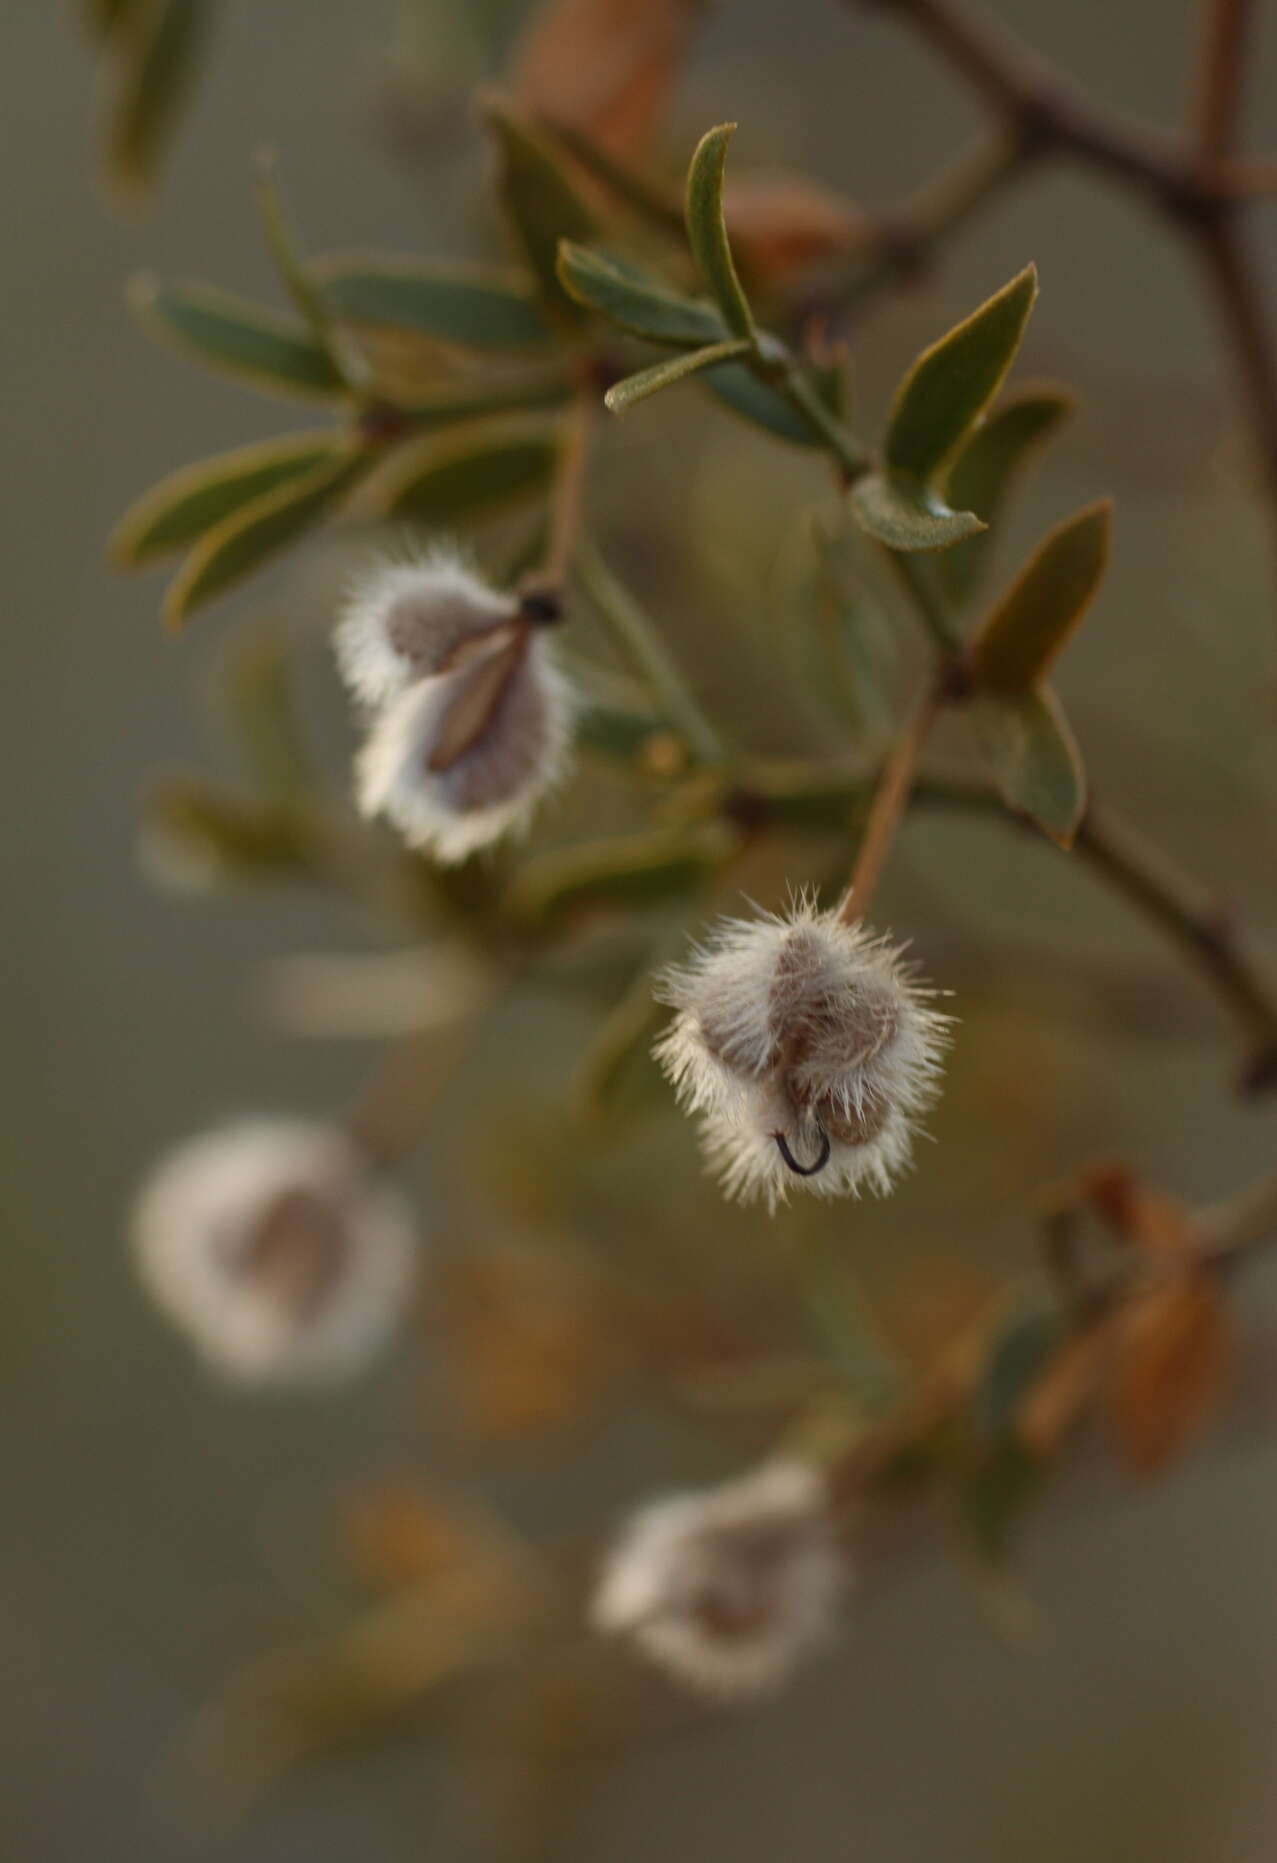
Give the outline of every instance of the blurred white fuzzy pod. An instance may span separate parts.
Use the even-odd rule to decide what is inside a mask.
[[[488,589],[451,558],[435,558],[411,571],[391,565],[365,589],[338,629],[338,657],[353,692],[375,708],[355,772],[359,805],[367,816],[385,815],[409,843],[448,865],[506,836],[525,831],[538,804],[564,774],[571,742],[573,707],[570,685],[555,665],[542,625],[558,611],[530,597],[521,602]]]
[[[353,697],[368,708],[378,707],[423,679],[445,671],[464,644],[516,620],[518,600],[489,588],[456,551],[442,546],[415,560],[379,562],[355,579],[333,640],[341,674]]]
[[[717,1489],[660,1498],[635,1513],[608,1555],[592,1605],[592,1622],[600,1632],[630,1637],[640,1650],[674,1678],[700,1693],[719,1698],[756,1694],[782,1682],[802,1658],[831,1638],[836,1611],[848,1574],[830,1513],[825,1483],[813,1469],[794,1461],[778,1461]]]
[[[156,1302],[220,1372],[245,1383],[303,1386],[341,1381],[357,1373],[377,1354],[410,1304],[418,1271],[419,1227],[413,1211],[397,1191],[373,1174],[353,1142],[335,1126],[263,1116],[239,1121],[184,1142],[160,1161],[137,1198],[132,1241],[141,1278]]]
[[[762,1195],[773,1209],[795,1183],[822,1195],[856,1194],[864,1185],[885,1195],[910,1159],[919,1117],[936,1095],[950,1019],[930,1006],[933,993],[917,982],[892,944],[801,900],[787,915],[722,921],[686,965],[667,970],[658,980],[658,996],[678,1011],[655,1051],[685,1107],[700,1115],[703,1148],[729,1194],[747,1201]]]

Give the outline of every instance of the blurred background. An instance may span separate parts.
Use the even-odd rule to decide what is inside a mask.
[[[431,1720],[286,1782],[242,1816],[188,1764],[191,1740],[226,1679],[270,1644],[339,1620],[350,1599],[334,1532],[350,1494],[439,1465],[536,1533],[593,1529],[649,1490],[735,1467],[740,1448],[658,1405],[630,1401],[566,1440],[474,1446],[439,1420],[437,1378],[408,1345],[353,1390],[315,1399],[254,1399],[221,1389],[144,1305],[122,1247],[131,1188],[158,1148],[227,1111],[343,1106],[376,1062],[372,1043],[288,1036],[263,1010],[262,968],[295,951],[360,954],[389,942],[361,913],[304,890],[186,900],[151,885],[137,856],[138,799],[157,771],[234,771],[214,697],[236,632],[277,619],[297,642],[298,680],[338,783],[350,740],[324,643],[346,561],[326,539],[250,585],[173,642],[158,629],[158,583],[108,573],[102,542],[124,505],[171,466],[281,430],[278,409],[150,347],[124,308],[124,283],[142,265],[275,297],[250,198],[254,150],[273,145],[312,245],[480,255],[496,242],[469,93],[521,11],[460,5],[278,0],[225,7],[153,202],[144,214],[113,210],[97,181],[94,61],[68,6],[8,6],[0,23],[0,140],[8,250],[0,528],[8,610],[5,732],[10,1111],[0,1141],[7,1236],[0,1402],[7,1525],[0,1543],[0,1834],[15,1859],[206,1857],[244,1863],[463,1856]],[[994,1637],[960,1565],[941,1545],[867,1593],[839,1653],[758,1710],[678,1723],[611,1768],[578,1833],[585,1853],[618,1863],[654,1857],[1089,1862],[1268,1863],[1277,1829],[1277,1402],[1277,1263],[1247,1273],[1238,1388],[1213,1433],[1159,1486],[1075,1483],[1034,1522],[1022,1561],[1039,1628],[1014,1649]],[[564,1107],[599,1002],[530,986],[492,1016],[434,1124],[415,1178],[442,1249],[550,1235],[698,1286],[729,1272],[740,1304],[758,1308],[817,1219],[841,1239],[869,1303],[904,1354],[925,1363],[998,1285],[1031,1263],[1036,1189],[1097,1156],[1118,1156],[1187,1199],[1213,1199],[1273,1160],[1272,1109],[1230,1098],[1228,1033],[1197,979],[1095,883],[1003,826],[939,817],[909,825],[880,909],[955,991],[963,1024],[935,1150],[891,1204],[766,1222],[737,1215],[701,1186],[690,1131],[652,1094],[624,1125],[582,1138]],[[1095,782],[1277,943],[1277,765],[1271,565],[1226,371],[1187,261],[1163,230],[1082,176],[1055,171],[991,208],[922,288],[870,324],[855,360],[870,418],[908,356],[1031,258],[1043,281],[1020,372],[1071,382],[1082,409],[1023,497],[1011,549],[1100,492],[1117,497],[1116,562],[1060,680]],[[713,707],[730,710],[763,750],[800,749],[811,729],[784,623],[797,514],[821,492],[819,467],[746,431],[700,398],[669,396],[609,438],[599,506]],[[736,118],[741,163],[793,167],[874,208],[921,182],[977,126],[968,103],[890,22],[819,0],[719,0],[698,35],[666,137],[674,173],[706,124]],[[1113,104],[1171,127],[1187,91],[1195,21],[1188,1],[1000,0],[997,14]],[[1256,138],[1275,124],[1277,16],[1270,8],[1249,90]],[[556,812],[550,833],[568,841],[622,808],[606,786]],[[1272,216],[1264,258],[1277,286]]]

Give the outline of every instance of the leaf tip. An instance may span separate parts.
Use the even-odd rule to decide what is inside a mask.
[[[152,311],[160,290],[160,282],[158,276],[150,270],[143,270],[133,274],[126,282],[124,295],[127,306],[134,314],[144,318]]]

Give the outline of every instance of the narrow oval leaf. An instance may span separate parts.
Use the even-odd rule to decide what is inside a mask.
[[[750,352],[752,346],[747,339],[731,339],[663,361],[626,378],[609,388],[604,398],[606,406],[614,413],[621,414],[637,402],[698,372]]]
[[[972,1541],[975,1552],[998,1567],[1005,1562],[1011,1550],[1015,1532],[1043,1481],[1043,1466],[1015,1439],[1003,1439],[995,1448],[964,1473],[956,1491],[960,1517]]]
[[[536,279],[545,305],[563,323],[578,325],[584,316],[581,307],[562,288],[557,273],[558,247],[563,238],[588,244],[595,232],[594,219],[547,142],[532,131],[497,100],[488,99],[485,115],[496,140],[498,155],[498,189],[513,234]]]
[[[872,792],[872,782],[863,769],[823,769],[804,760],[768,760],[748,763],[739,773],[739,787],[760,801],[766,824],[813,835],[845,833],[862,814]]]
[[[989,690],[1010,693],[1028,690],[1042,683],[1089,607],[1108,562],[1112,504],[1106,500],[1094,504],[1056,527],[1043,541],[982,626],[971,647],[970,666],[978,685]]]
[[[687,179],[685,212],[689,243],[696,263],[722,313],[728,328],[740,337],[754,341],[755,329],[752,314],[734,265],[724,215],[724,177],[727,149],[736,124],[723,124],[707,132],[694,152]]]
[[[1085,804],[1085,779],[1079,751],[1054,694],[1048,689],[1016,694],[977,693],[967,708],[983,753],[998,790],[1010,808],[1031,818],[1063,847],[1071,847]]]
[[[597,1028],[577,1068],[574,1084],[574,1100],[582,1116],[600,1118],[612,1111],[624,1096],[626,1087],[646,1065],[651,1081],[659,1078],[651,1058],[652,1045],[668,1012],[653,996],[651,971],[643,966]]]
[[[1048,386],[1028,389],[1006,399],[976,427],[950,468],[944,488],[945,500],[952,508],[975,511],[992,529],[1017,478],[1034,456],[1071,414],[1076,404],[1067,391]],[[982,577],[993,537],[987,533],[954,547],[940,560],[939,577],[947,595],[954,603],[966,600]]]
[[[727,337],[728,332],[716,310],[708,304],[682,298],[639,269],[593,252],[566,240],[560,246],[558,270],[561,283],[577,301],[623,327],[654,342],[695,345],[711,344]]]
[[[395,410],[409,419],[414,430],[425,432],[488,417],[500,417],[531,410],[561,407],[569,400],[573,384],[567,372],[554,365],[530,374],[507,375],[503,372],[478,377],[478,387],[444,391],[422,398],[410,397],[396,398]]]
[[[576,125],[567,122],[554,111],[537,113],[538,127],[569,155],[576,166],[614,200],[666,235],[671,235],[681,242],[685,236],[682,191],[619,161]]]
[[[312,263],[312,273],[334,315],[351,323],[408,330],[448,344],[477,349],[529,348],[547,343],[551,331],[532,285],[517,273],[457,263],[420,262],[388,254],[330,254]]]
[[[897,390],[884,439],[884,457],[888,469],[926,483],[939,473],[998,390],[1014,358],[1038,290],[1036,268],[1030,265],[994,296],[919,356]]]
[[[686,892],[728,857],[737,845],[736,837],[722,824],[702,823],[676,829],[662,829],[564,848],[530,861],[517,875],[506,900],[512,915],[525,925],[543,927],[576,910],[605,904],[631,908],[656,902]]]
[[[722,363],[705,372],[701,378],[704,386],[732,411],[775,437],[804,447],[820,449],[826,444],[825,440],[784,395],[741,362]]]
[[[235,639],[225,667],[225,701],[248,771],[261,795],[279,803],[301,805],[316,793],[315,773],[303,738],[292,686],[289,641],[283,632],[256,630],[251,635]]]
[[[986,527],[974,512],[951,510],[938,495],[918,483],[873,472],[862,475],[852,487],[848,497],[852,515],[863,530],[892,549],[903,552],[939,550],[974,536]]]
[[[361,494],[360,508],[373,515],[410,517],[435,523],[457,522],[482,515],[541,490],[551,481],[562,433],[557,422],[494,419],[472,422],[453,431],[427,435],[400,446],[369,479]]]
[[[975,1416],[981,1433],[992,1441],[1013,1433],[1022,1403],[1065,1335],[1064,1321],[1058,1307],[1036,1300],[1022,1302],[1007,1318],[993,1340],[975,1396]]]
[[[846,1270],[842,1259],[825,1248],[807,1251],[801,1286],[803,1306],[844,1384],[860,1410],[871,1415],[889,1408],[901,1393],[903,1382],[901,1367],[885,1346],[859,1287]]]
[[[345,393],[345,385],[328,352],[299,324],[203,284],[180,281],[169,284],[143,277],[130,286],[130,303],[150,331],[209,366],[252,381],[258,387],[287,396],[328,399]]]
[[[211,12],[207,0],[155,0],[144,8],[115,6],[109,26],[119,39],[123,75],[109,129],[106,165],[111,181],[123,191],[136,193],[148,188],[198,63]]]
[[[579,748],[594,752],[606,758],[628,764],[636,762],[653,739],[668,735],[668,728],[654,714],[619,708],[590,698],[582,706],[576,719],[576,742]]]
[[[1230,1341],[1223,1295],[1214,1276],[1199,1270],[1151,1291],[1128,1310],[1117,1337],[1117,1361],[1109,1397],[1109,1416],[1119,1456],[1129,1470],[1150,1476],[1174,1460],[1217,1397],[1227,1365]]]
[[[88,31],[104,40],[108,39],[127,21],[130,14],[136,14],[141,0],[81,0],[80,10],[84,17]]]
[[[179,469],[155,485],[123,515],[107,544],[109,559],[120,567],[137,567],[187,544],[259,496],[345,453],[349,443],[339,434],[325,431],[286,436],[246,447]]]
[[[864,231],[865,218],[853,205],[829,189],[800,175],[753,173],[733,182],[725,191],[725,218],[733,248],[750,283],[785,284],[849,254]]]
[[[535,112],[544,112],[586,132],[614,157],[643,157],[658,124],[701,9],[698,0],[555,0],[537,12],[520,48],[510,83],[519,103]]]
[[[366,470],[370,455],[359,443],[350,441],[342,452],[302,477],[291,480],[254,500],[215,526],[196,547],[166,593],[163,617],[170,628],[179,629],[190,613],[269,560],[312,524]]]
[[[142,820],[143,850],[147,865],[157,878],[182,890],[202,890],[226,883],[247,883],[304,877],[312,867],[315,839],[304,811],[283,804],[240,797],[191,780],[175,779],[161,783],[147,799]]]

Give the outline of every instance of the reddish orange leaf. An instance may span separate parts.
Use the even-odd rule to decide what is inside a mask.
[[[730,182],[725,193],[724,212],[733,247],[744,269],[756,280],[775,284],[815,266],[842,257],[854,248],[864,229],[864,217],[840,196],[801,176],[757,175]]]
[[[1220,1287],[1213,1276],[1198,1268],[1151,1289],[1126,1308],[1115,1335],[1117,1358],[1109,1391],[1109,1416],[1119,1457],[1136,1474],[1154,1474],[1175,1458],[1216,1398],[1227,1366],[1229,1339],[1226,1311]]]
[[[536,16],[520,48],[510,82],[512,93],[522,107],[579,129],[615,158],[637,158],[644,154],[661,119],[700,7],[700,0],[548,0]]]
[[[1035,1382],[1022,1403],[1016,1422],[1016,1435],[1023,1447],[1043,1459],[1057,1450],[1095,1396],[1103,1364],[1104,1335],[1099,1328],[1077,1333],[1062,1344]]]

